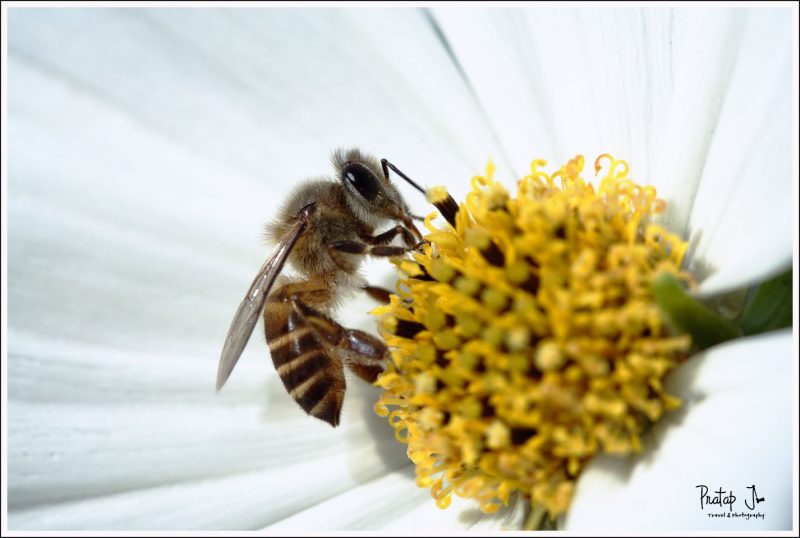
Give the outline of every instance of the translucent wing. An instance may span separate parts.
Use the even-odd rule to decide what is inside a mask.
[[[217,375],[216,389],[220,390],[229,377],[250,337],[261,313],[264,304],[272,286],[296,242],[305,229],[314,204],[309,204],[301,210],[298,221],[279,243],[274,253],[262,266],[237,310],[228,332],[221,355]]]

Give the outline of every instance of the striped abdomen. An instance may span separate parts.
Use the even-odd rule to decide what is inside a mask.
[[[345,380],[341,361],[325,343],[320,341],[312,328],[293,308],[290,302],[284,302],[280,296],[280,290],[269,298],[264,310],[265,330],[268,344],[274,365],[287,391],[300,406],[309,414],[327,422],[333,426],[338,426],[345,389]]]

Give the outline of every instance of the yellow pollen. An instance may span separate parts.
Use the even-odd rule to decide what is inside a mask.
[[[448,192],[446,188],[442,186],[435,186],[427,189],[426,194],[427,201],[432,204],[434,204],[445,200],[448,196]]]
[[[549,341],[540,343],[535,352],[535,363],[542,371],[556,370],[560,368],[564,362],[564,358],[559,349],[558,344],[553,341]]]
[[[427,244],[414,254],[396,262],[403,276],[389,305],[377,309],[383,335],[392,351],[392,361],[376,383],[384,389],[375,411],[387,417],[416,467],[418,486],[430,489],[438,507],[447,508],[453,494],[476,499],[486,513],[508,503],[512,492],[523,496],[554,518],[568,509],[578,474],[594,454],[630,454],[641,450],[641,436],[647,427],[681,402],[664,391],[662,379],[688,356],[689,338],[670,334],[655,302],[650,282],[663,271],[692,286],[691,276],[679,269],[687,243],[654,223],[652,217],[666,209],[653,187],[638,185],[628,177],[629,164],[604,153],[595,160],[595,185],[583,180],[584,158],[579,155],[551,174],[542,170],[545,161],[533,160],[530,173],[518,181],[515,196],[493,179],[494,165],[472,180],[472,189],[455,215],[455,226],[434,224],[435,213],[425,218]],[[446,188],[429,188],[427,198],[434,204],[448,199]]]
[[[487,442],[487,446],[494,449],[503,447],[509,445],[509,437],[510,433],[506,425],[502,421],[496,420],[486,429]]]

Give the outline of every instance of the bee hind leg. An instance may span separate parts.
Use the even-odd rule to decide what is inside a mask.
[[[380,339],[363,331],[345,328],[334,320],[299,300],[295,299],[292,304],[294,310],[316,334],[320,338],[339,351],[345,365],[355,374],[369,383],[373,383],[384,370],[388,354],[388,348]]]

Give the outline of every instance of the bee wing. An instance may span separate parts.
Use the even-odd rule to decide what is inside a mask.
[[[308,217],[313,209],[313,203],[301,209],[299,220],[281,240],[272,256],[263,264],[236,312],[228,332],[221,355],[217,375],[216,390],[220,390],[229,377],[250,337],[256,324],[270,290],[295,244],[305,229],[308,221]]]

